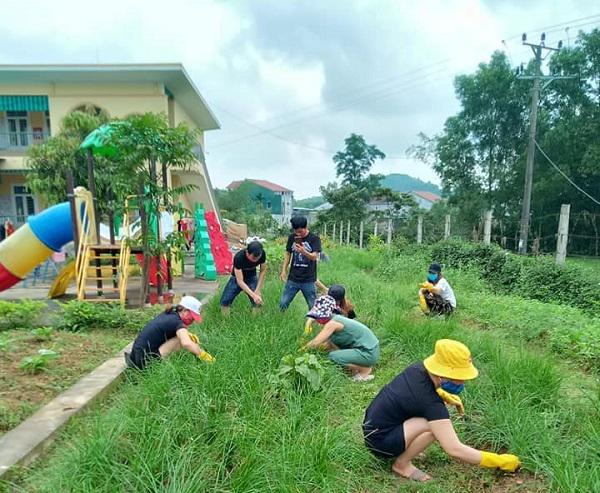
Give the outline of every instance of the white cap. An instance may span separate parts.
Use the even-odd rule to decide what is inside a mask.
[[[197,321],[201,321],[202,319],[200,315],[201,310],[202,306],[201,302],[196,298],[192,296],[186,296],[183,296],[178,304],[189,310],[192,314],[192,317]]]

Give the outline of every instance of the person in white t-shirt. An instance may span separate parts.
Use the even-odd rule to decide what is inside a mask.
[[[449,315],[456,307],[456,299],[453,291],[449,283],[443,276],[441,271],[441,267],[439,263],[432,263],[429,267],[427,281],[421,285],[419,292],[420,307],[425,314]]]

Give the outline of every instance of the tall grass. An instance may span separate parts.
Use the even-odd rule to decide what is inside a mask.
[[[469,419],[456,421],[460,435],[469,444],[499,451],[509,450],[521,456],[527,472],[516,477],[526,479],[519,491],[600,492],[600,402],[597,394],[570,396],[566,391],[561,367],[546,353],[533,351],[524,337],[507,338],[509,315],[498,330],[489,320],[484,331],[465,324],[470,308],[447,321],[422,317],[416,308],[415,292],[427,265],[419,256],[396,259],[392,271],[389,257],[347,249],[332,250],[333,263],[322,265],[320,277],[326,282],[343,282],[357,307],[358,317],[376,331],[382,343],[382,359],[373,382],[355,385],[323,358],[326,373],[323,392],[274,394],[267,379],[278,368],[280,357],[296,350],[306,307],[301,297],[282,315],[276,305],[283,286],[272,276],[264,292],[267,303],[262,313],[253,318],[245,299],[237,300],[229,320],[220,319],[216,300],[208,307],[200,334],[206,348],[218,358],[214,365],[206,365],[183,353],[151,367],[144,375],[130,374],[109,406],[98,408],[72,425],[44,465],[30,469],[20,484],[4,486],[10,491],[71,492],[385,492],[400,491],[449,492],[479,492],[505,479],[496,473],[454,463],[435,446],[419,464],[437,479],[425,486],[400,482],[389,474],[389,464],[374,459],[363,447],[360,426],[364,410],[379,389],[408,364],[429,355],[437,338],[450,337],[466,342],[482,375],[466,386],[465,399]],[[458,300],[480,293],[474,279],[465,278],[456,283]]]

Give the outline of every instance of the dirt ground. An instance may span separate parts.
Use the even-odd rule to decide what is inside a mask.
[[[23,330],[0,331],[0,339],[7,342],[0,351],[0,434],[14,427],[75,382],[124,347],[132,339],[125,334],[114,334],[101,330],[82,333],[72,333],[54,330],[49,340],[38,340],[31,332]],[[53,350],[59,353],[59,357],[50,361],[44,370],[32,375],[19,368],[21,361],[24,357],[36,355],[38,350],[43,348]]]

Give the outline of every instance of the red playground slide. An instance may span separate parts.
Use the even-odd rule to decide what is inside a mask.
[[[233,266],[233,257],[231,252],[229,249],[227,241],[222,231],[218,220],[214,211],[207,211],[205,214],[205,218],[207,222],[209,238],[210,239],[211,251],[213,255],[216,269],[218,274],[222,275],[226,274],[230,274]]]

